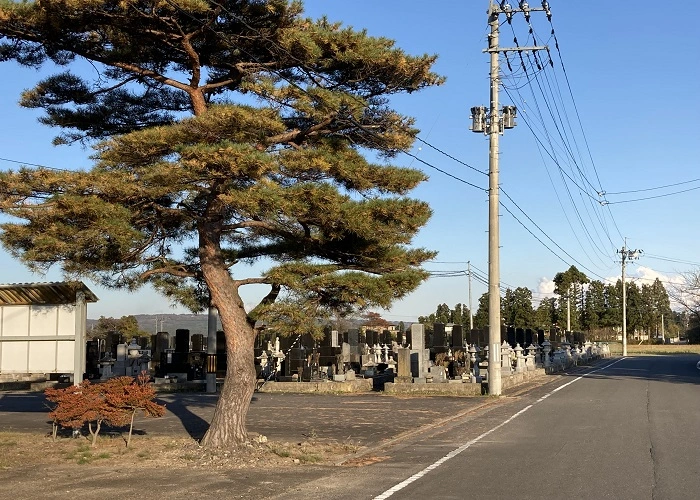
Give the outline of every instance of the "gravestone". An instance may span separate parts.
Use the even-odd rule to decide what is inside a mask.
[[[391,344],[392,340],[391,332],[388,330],[383,330],[380,339],[380,343],[385,344]]]
[[[340,347],[339,338],[339,332],[336,330],[332,330],[331,333],[331,347]]]
[[[524,329],[520,328],[518,328],[517,327],[515,336],[516,338],[516,344],[520,344],[521,346],[526,345],[525,333]]]
[[[518,343],[515,329],[511,327],[507,327],[506,331],[506,335],[507,341],[510,346],[514,348],[517,343]]]
[[[316,342],[312,335],[308,333],[302,335],[301,342],[301,346],[310,351],[315,348]]]
[[[349,364],[351,361],[351,347],[349,343],[345,342],[344,341],[341,347],[341,363],[345,364]]]
[[[319,342],[319,346],[324,347],[328,347],[332,346],[332,335],[330,327],[325,327],[327,328],[324,328],[323,336],[320,340]]]
[[[175,353],[185,353],[189,352],[189,337],[190,333],[189,329],[177,329],[175,337]]]
[[[225,333],[222,331],[217,331],[216,336],[216,367],[217,377],[223,376],[225,374],[227,367],[226,342]]]
[[[365,335],[366,333],[366,342],[368,345],[373,346],[378,343],[378,332],[373,330],[366,330]]]
[[[410,383],[411,381],[411,353],[409,349],[405,348],[398,348],[398,375],[395,381],[397,382]]]
[[[525,329],[525,343],[528,347],[529,346],[534,343],[532,341],[536,342],[536,334],[533,333],[533,330],[529,329]]]
[[[458,348],[462,348],[464,344],[464,337],[463,332],[462,325],[456,324],[452,326],[452,336],[451,343],[452,347]]]
[[[192,337],[192,351],[197,352],[201,352],[203,349],[203,334],[193,334]]]
[[[425,348],[425,328],[423,324],[411,324],[411,335],[414,342],[411,344],[411,370],[414,377],[424,377],[427,370],[429,358],[429,350]]]
[[[540,346],[541,345],[544,343],[545,337],[545,331],[542,329],[538,329],[540,330],[537,330],[537,342]]]
[[[433,328],[433,336],[432,347],[445,347],[445,324],[441,323],[434,323]]]

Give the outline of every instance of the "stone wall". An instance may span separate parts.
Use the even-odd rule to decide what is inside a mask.
[[[264,383],[258,390],[259,392],[270,393],[342,393],[371,392],[373,389],[373,379],[357,379],[353,381],[335,382],[330,381],[310,382],[281,382],[269,381]]]

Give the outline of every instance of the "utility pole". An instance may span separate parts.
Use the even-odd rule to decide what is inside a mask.
[[[568,334],[571,330],[570,311],[570,302],[571,286],[570,284],[569,289],[567,295],[567,332]]]
[[[625,237],[624,247],[618,252],[621,254],[621,270],[622,292],[622,327],[623,357],[627,355],[627,338],[626,303],[625,269],[627,260],[637,260],[639,255],[644,252],[641,250],[627,250],[626,239]]]
[[[472,131],[476,133],[483,133],[489,136],[489,255],[488,273],[489,313],[489,333],[488,386],[490,395],[501,395],[501,325],[500,302],[499,221],[499,137],[505,129],[514,128],[517,110],[515,106],[506,106],[499,110],[499,90],[500,82],[499,53],[541,50],[548,47],[519,47],[503,48],[499,47],[499,17],[503,13],[510,24],[514,13],[522,13],[529,22],[530,11],[544,11],[549,13],[549,7],[546,1],[542,1],[542,8],[530,8],[526,1],[520,0],[518,8],[514,8],[504,1],[497,5],[493,0],[489,0],[488,19],[490,30],[488,37],[488,48],[483,51],[490,55],[490,105],[488,115],[484,106],[471,107]]]
[[[470,261],[468,261],[468,289],[469,311],[469,317],[470,331],[473,330],[473,319],[472,298],[471,277],[471,272]]]

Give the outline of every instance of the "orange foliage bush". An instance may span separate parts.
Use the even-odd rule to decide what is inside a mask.
[[[46,399],[55,405],[49,415],[54,423],[54,437],[56,436],[57,426],[76,429],[81,429],[86,423],[92,439],[92,446],[95,446],[97,437],[103,423],[117,427],[129,424],[128,447],[132,434],[134,417],[139,408],[147,416],[159,417],[165,413],[165,407],[153,401],[155,391],[149,381],[148,374],[144,372],[136,379],[129,377],[116,377],[99,384],[93,384],[86,380],[79,385],[61,389],[49,388],[45,390]]]

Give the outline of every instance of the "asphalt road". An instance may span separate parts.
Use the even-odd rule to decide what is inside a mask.
[[[345,494],[320,482],[310,483],[294,492],[293,498],[304,498],[307,493],[313,498],[488,499],[518,498],[523,499],[559,498],[596,499],[687,499],[700,497],[700,371],[697,367],[698,356],[650,356],[608,360],[585,374],[574,374],[533,390],[475,416],[471,415],[412,442],[403,443],[391,451],[391,458],[363,470],[344,474]]]
[[[595,366],[547,378],[545,384],[518,388],[499,398],[432,398],[404,399],[381,396],[258,395],[251,406],[249,428],[275,439],[301,439],[310,432],[320,438],[351,439],[367,447],[367,467],[306,466],[277,470],[203,471],[162,470],[155,478],[153,471],[128,470],[128,480],[118,485],[112,480],[109,497],[133,496],[146,491],[169,492],[170,498],[327,499],[505,499],[684,499],[700,497],[700,392],[699,355],[679,356],[649,356],[604,360]],[[149,434],[198,433],[204,428],[216,400],[211,395],[168,395],[170,412],[166,420],[138,423]],[[29,395],[5,394],[0,399],[0,422],[17,430],[47,425],[40,400]],[[34,475],[27,473],[28,485],[47,478],[60,487],[52,492],[52,498],[106,498],[102,496],[83,496],[96,484],[103,484],[116,474],[108,471],[88,477],[70,477],[49,471]],[[0,498],[7,498],[0,483]],[[75,497],[76,487],[85,493]],[[13,498],[33,498],[14,494]]]

